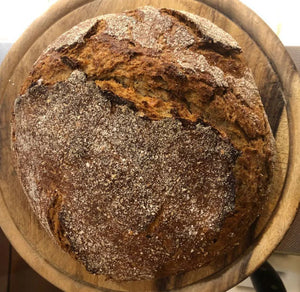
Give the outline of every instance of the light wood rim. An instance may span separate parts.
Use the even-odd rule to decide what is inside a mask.
[[[282,197],[272,218],[268,224],[264,233],[255,248],[224,271],[199,282],[178,290],[187,292],[200,291],[226,290],[241,281],[263,263],[280,242],[295,217],[300,199],[300,155],[296,155],[300,152],[300,78],[290,57],[277,37],[271,30],[258,16],[254,15],[255,22],[247,23],[247,14],[254,13],[237,0],[203,0],[202,2],[218,10],[222,10],[226,16],[245,29],[270,58],[274,68],[281,80],[285,93],[289,127],[290,145],[288,170]],[[0,225],[4,232],[19,254],[40,274],[55,285],[64,290],[71,291],[100,291],[96,288],[89,287],[84,283],[77,282],[54,267],[39,255],[36,251],[24,238],[9,213],[1,194],[0,199]],[[42,17],[36,20],[31,26],[13,46],[1,66],[1,70],[6,70],[8,79],[12,73],[19,59],[30,49],[26,44],[30,44],[30,39],[36,39],[50,26],[70,11],[93,1],[89,0],[77,0],[73,1],[61,0],[50,8],[47,13],[47,21]],[[279,47],[283,57],[279,59],[273,58],[272,51],[273,46]],[[231,276],[236,269],[241,269],[245,272],[237,279]],[[263,37],[267,34],[271,42],[265,43]],[[18,56],[15,61],[11,59],[12,53]],[[235,6],[239,13],[231,9]],[[254,32],[260,30],[259,36]],[[279,68],[286,68],[286,70],[279,70]],[[289,217],[285,217],[288,211]],[[205,284],[209,281],[209,286]],[[287,219],[282,220],[283,216]],[[32,31],[36,32],[32,35]]]

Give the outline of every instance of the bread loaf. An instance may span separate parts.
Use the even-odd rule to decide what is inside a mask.
[[[195,269],[214,261],[221,255],[229,255],[239,244],[247,239],[254,223],[262,213],[272,178],[273,161],[275,153],[273,136],[252,74],[243,57],[242,49],[230,35],[206,19],[183,11],[143,7],[135,10],[101,16],[82,22],[61,36],[42,53],[25,81],[15,102],[12,124],[12,145],[16,158],[16,168],[25,192],[34,212],[42,225],[62,248],[86,267],[90,273],[102,274],[117,280],[135,280],[156,278],[173,275]]]

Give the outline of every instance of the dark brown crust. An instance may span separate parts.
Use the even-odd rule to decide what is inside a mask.
[[[103,16],[86,22],[74,28],[48,48],[35,64],[32,72],[25,82],[15,105],[13,128],[13,145],[17,158],[17,167],[22,183],[34,210],[44,226],[68,252],[83,263],[90,272],[104,274],[119,280],[133,280],[160,277],[194,269],[216,259],[218,255],[229,253],[248,236],[251,225],[262,211],[272,174],[272,161],[274,157],[274,140],[253,78],[243,59],[240,47],[230,36],[206,20],[190,14],[167,9],[157,10],[148,6],[125,14]]]

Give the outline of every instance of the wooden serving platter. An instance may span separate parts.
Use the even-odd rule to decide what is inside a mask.
[[[55,285],[65,291],[163,291],[167,290],[186,291],[223,291],[235,285],[250,274],[263,263],[280,242],[295,216],[300,200],[300,127],[300,78],[288,54],[276,36],[259,17],[237,0],[204,0],[200,1],[190,0],[101,0],[61,0],[54,5],[41,17],[34,22],[31,26],[13,46],[0,67],[0,225],[4,232],[20,255],[40,274]],[[211,265],[193,272],[154,281],[136,281],[118,283],[100,276],[88,274],[83,267],[55,245],[40,226],[30,208],[14,170],[10,146],[10,122],[13,103],[21,84],[34,62],[43,50],[62,33],[83,20],[103,14],[123,11],[144,5],[148,5],[185,10],[209,19],[234,36],[244,50],[247,61],[254,74],[276,140],[278,155],[276,178],[268,210],[258,223],[254,231],[256,239],[253,245],[242,255],[234,259],[226,259],[217,265]]]

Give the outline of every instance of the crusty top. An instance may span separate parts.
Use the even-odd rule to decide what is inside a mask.
[[[12,139],[19,176],[33,209],[43,225],[64,249],[84,264],[88,271],[121,280],[149,279],[191,270],[211,261],[220,254],[228,253],[244,237],[262,209],[267,188],[272,177],[273,138],[251,73],[243,60],[241,49],[231,36],[207,20],[189,13],[150,7],[144,7],[136,10],[101,16],[81,23],[57,39],[39,58],[15,102]]]

